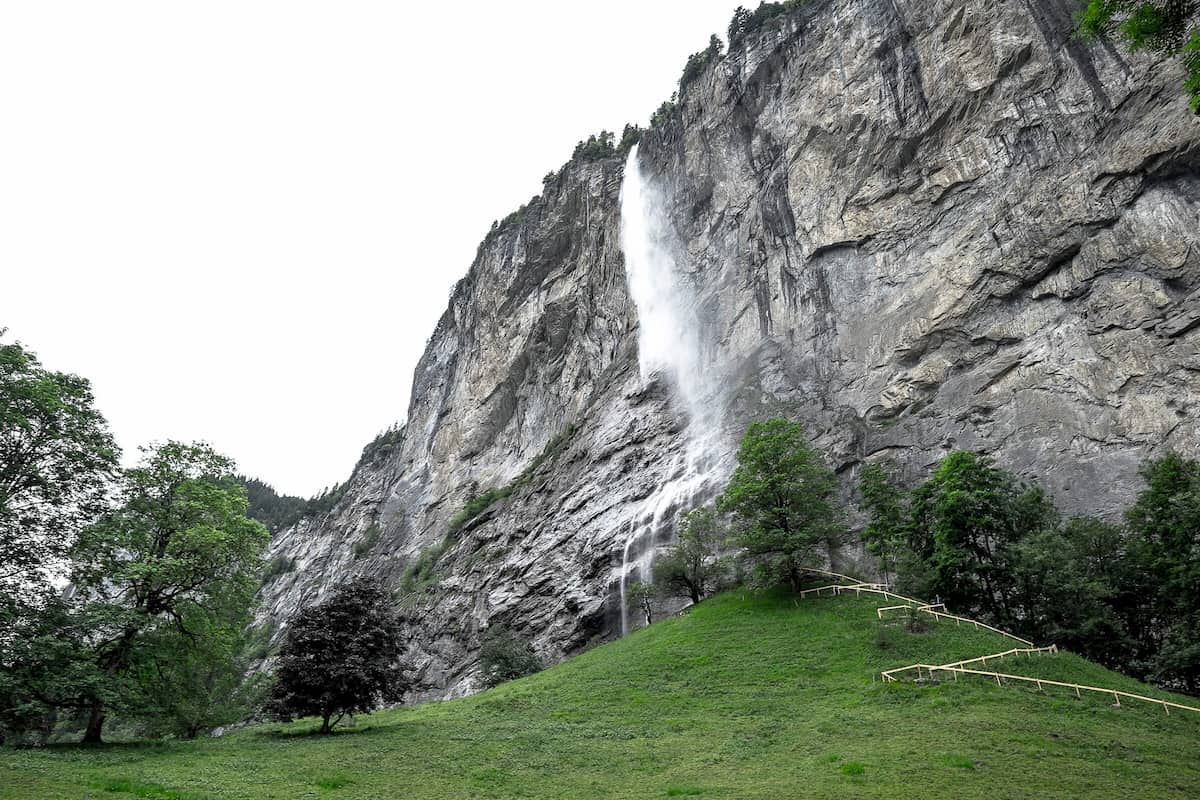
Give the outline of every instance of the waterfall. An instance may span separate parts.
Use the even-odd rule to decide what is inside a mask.
[[[671,228],[660,194],[649,185],[641,171],[636,144],[627,157],[621,194],[620,238],[629,290],[637,311],[639,323],[639,363],[642,380],[648,380],[657,373],[665,373],[694,416],[710,415],[704,402],[714,393],[703,368],[695,293],[677,267],[675,254],[685,252]]]
[[[641,172],[636,145],[627,158],[621,192],[620,239],[629,291],[639,319],[638,349],[641,380],[665,377],[674,395],[682,401],[689,416],[684,453],[674,457],[666,472],[667,480],[641,503],[626,535],[619,578],[622,636],[630,630],[627,587],[632,574],[647,582],[661,531],[670,530],[677,515],[687,512],[697,502],[710,494],[726,466],[721,445],[721,385],[705,362],[697,295],[687,275],[682,272],[676,259],[686,252],[670,226],[662,197]]]

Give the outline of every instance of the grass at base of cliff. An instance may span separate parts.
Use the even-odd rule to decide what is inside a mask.
[[[942,622],[928,632],[879,634],[872,600],[851,598],[795,600],[785,595],[734,594],[709,599],[686,617],[667,620],[551,669],[470,698],[378,713],[331,737],[316,736],[313,723],[262,726],[212,741],[0,751],[0,797],[7,798],[329,798],[947,798],[1112,797],[1200,797],[1200,716],[1129,702],[1119,709],[1103,698],[996,686],[981,679],[931,685],[878,683],[878,670],[919,661],[941,662],[1009,649],[1011,640]],[[1172,698],[1068,654],[1006,662],[1006,669]]]

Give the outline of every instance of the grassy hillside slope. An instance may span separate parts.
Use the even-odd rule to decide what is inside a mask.
[[[711,599],[683,618],[667,620],[537,675],[467,699],[379,713],[332,737],[314,737],[311,724],[267,725],[212,741],[0,752],[0,798],[385,798],[642,798],[686,796],[709,798],[1021,798],[1040,797],[1137,798],[1200,797],[1200,716],[1129,703],[1118,709],[1100,696],[1078,700],[1064,692],[1001,688],[979,678],[932,686],[872,682],[879,670],[918,661],[938,663],[1009,649],[1011,640],[944,622],[919,635],[891,628],[889,647],[880,648],[874,599],[846,597],[796,601],[789,597],[730,594]],[[1173,698],[1067,654],[1005,663],[1005,669]]]

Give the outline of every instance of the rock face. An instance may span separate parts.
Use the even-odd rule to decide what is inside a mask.
[[[722,390],[711,402],[729,426],[713,435],[725,470],[739,429],[756,416],[782,414],[803,422],[850,486],[860,463],[888,458],[915,480],[950,449],[981,449],[1015,472],[1038,476],[1068,511],[1112,515],[1132,498],[1139,461],[1167,447],[1200,456],[1200,120],[1188,114],[1176,67],[1071,40],[1070,0],[827,0],[813,1],[751,35],[686,88],[670,117],[643,136],[638,155],[641,170],[659,195],[677,250],[678,277],[690,293],[704,367]],[[265,616],[278,624],[351,573],[375,574],[397,588],[407,612],[421,698],[472,692],[480,635],[501,623],[529,637],[551,661],[620,631],[619,587],[626,542],[648,515],[670,522],[682,497],[661,492],[689,470],[690,415],[670,378],[642,378],[638,358],[639,318],[627,284],[620,238],[623,156],[567,164],[528,206],[489,234],[436,330],[415,375],[410,409],[400,439],[365,455],[332,512],[305,520],[274,539],[272,554],[293,558],[296,568],[264,586]],[[448,538],[450,519],[480,492],[511,485],[512,491]],[[670,534],[666,523],[635,548]]]

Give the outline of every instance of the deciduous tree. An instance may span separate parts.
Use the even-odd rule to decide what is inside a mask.
[[[663,593],[686,597],[697,604],[713,591],[717,583],[727,569],[720,557],[720,550],[724,543],[726,533],[713,509],[702,507],[693,510],[684,516],[677,528],[675,540],[653,564],[653,582]]]
[[[148,450],[139,466],[126,471],[123,505],[83,531],[71,551],[71,579],[79,605],[77,613],[88,627],[88,646],[99,675],[97,683],[110,687],[91,698],[85,742],[99,742],[109,705],[116,696],[137,696],[136,665],[155,658],[154,650],[168,642],[197,654],[214,642],[204,636],[215,627],[241,622],[257,586],[262,552],[270,537],[262,523],[246,518],[247,502],[244,489],[232,478],[232,462],[206,445],[168,442]]]
[[[0,344],[0,593],[11,594],[40,581],[46,571],[57,565],[77,531],[106,508],[106,497],[117,468],[118,452],[102,415],[94,407],[94,399],[88,381],[78,376],[45,369],[35,355],[18,343]]]
[[[885,582],[890,582],[895,577],[897,564],[906,541],[907,495],[880,464],[868,464],[861,470],[860,487],[864,507],[868,514],[868,522],[862,534],[862,538],[867,550],[879,560]]]
[[[734,539],[752,556],[760,557],[770,580],[785,580],[795,589],[799,589],[804,567],[816,558],[819,551],[842,540],[841,510],[836,500],[836,483],[834,473],[808,441],[801,425],[780,418],[750,423],[738,452],[738,464],[727,488],[718,501],[719,510],[732,514],[736,525]]]
[[[403,645],[398,618],[389,595],[377,581],[359,579],[337,588],[327,600],[303,610],[292,620],[278,658],[274,679],[266,709],[282,720],[305,716],[319,716],[322,721],[320,733],[330,733],[346,714],[367,713],[385,703],[399,702],[407,688],[401,658]]]

